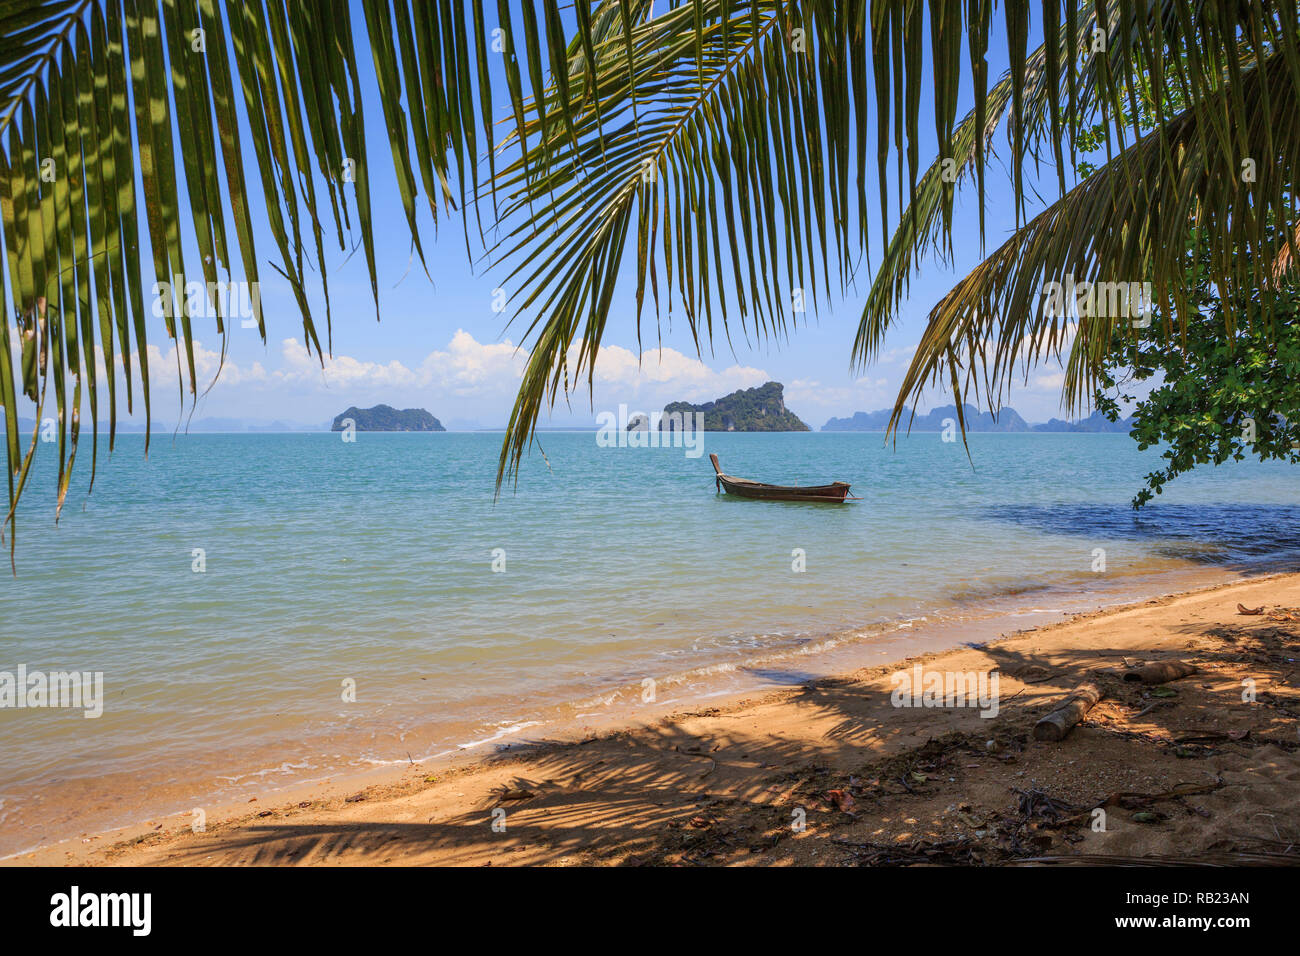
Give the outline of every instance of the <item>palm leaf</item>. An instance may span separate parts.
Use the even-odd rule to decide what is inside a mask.
[[[5,251],[0,286],[18,333],[0,336],[9,492],[8,531],[37,446],[21,449],[14,403],[54,401],[61,503],[73,472],[84,390],[93,422],[107,409],[112,447],[119,395],[114,360],[122,362],[128,407],[150,409],[145,255],[169,336],[176,342],[181,394],[196,395],[193,305],[175,283],[187,281],[186,237],[201,251],[194,279],[231,278],[230,214],[245,280],[260,281],[245,165],[250,146],[278,259],[269,263],[294,291],[308,347],[322,350],[306,276],[320,273],[328,346],[331,321],[324,260],[327,217],[339,249],[358,231],[378,309],[377,270],[362,102],[379,104],[414,250],[424,258],[416,209],[475,206],[492,196],[491,249],[531,351],[501,455],[498,482],[518,464],[544,407],[588,381],[623,282],[635,296],[638,341],[648,304],[656,322],[683,317],[700,353],[737,340],[783,343],[811,310],[845,295],[868,251],[869,219],[877,215],[886,241],[852,352],[858,362],[873,357],[921,260],[952,253],[954,183],[935,178],[947,158],[978,185],[980,244],[992,132],[1005,124],[1018,222],[1033,191],[1024,164],[1055,160],[1062,199],[1023,226],[937,306],[902,395],[941,377],[995,401],[1013,372],[1058,347],[1061,330],[1034,310],[1034,290],[1059,275],[1153,277],[1172,317],[1187,296],[1173,265],[1192,221],[1222,289],[1264,281],[1267,264],[1286,259],[1267,237],[1286,235],[1294,262],[1296,111],[1300,90],[1300,12],[1294,3],[1191,0],[1068,0],[1030,5],[950,0],[690,0],[657,12],[650,0],[580,0],[571,20],[554,0],[497,0],[495,28],[481,0],[366,0],[362,12],[379,90],[362,90],[350,7],[342,0],[0,0],[0,237]],[[1063,159],[1093,116],[1104,123],[1107,165],[1068,192]],[[1091,326],[1074,339],[1067,394],[1080,396],[1106,337]],[[500,34],[510,132],[495,136],[488,50]],[[940,156],[923,166],[919,116],[928,79]],[[987,59],[994,30],[1004,31],[1010,69],[990,88]],[[1139,104],[1153,103],[1158,130],[1139,138]],[[975,107],[958,121],[964,74],[969,75]],[[149,236],[146,255],[135,225],[141,199]],[[1250,158],[1262,174],[1245,184],[1236,172]],[[1027,48],[1037,24],[1047,36],[1043,47]],[[892,165],[900,201],[888,195]],[[111,373],[97,380],[99,354]]]
[[[1064,400],[1071,408],[1081,408],[1093,393],[1096,372],[1110,348],[1116,327],[1123,329],[1131,318],[1094,310],[1077,320],[1050,307],[1054,301],[1043,293],[1051,282],[1104,283],[1151,282],[1154,303],[1169,324],[1186,322],[1194,309],[1183,286],[1189,234],[1194,237],[1193,259],[1203,246],[1214,255],[1217,236],[1229,236],[1246,251],[1241,264],[1222,264],[1212,277],[1225,301],[1244,285],[1265,290],[1277,279],[1275,264],[1294,267],[1295,224],[1267,242],[1256,242],[1252,221],[1280,190],[1289,202],[1294,190],[1289,178],[1300,161],[1300,97],[1277,95],[1290,68],[1282,55],[1275,55],[1244,71],[1236,87],[1220,89],[1216,95],[1226,111],[1228,99],[1240,100],[1253,120],[1240,134],[1246,155],[1256,158],[1256,182],[1222,174],[1219,133],[1206,118],[1215,112],[1212,103],[1191,107],[1125,150],[1015,233],[957,285],[934,308],[898,394],[891,428],[900,424],[904,406],[915,401],[927,386],[950,380],[959,405],[965,392],[996,410],[1016,378],[1047,358],[1065,358]],[[1141,192],[1124,187],[1136,175],[1150,185]]]
[[[734,322],[743,336],[784,338],[798,323],[797,298],[829,295],[831,260],[843,267],[850,247],[844,211],[859,204],[847,186],[853,162],[849,131],[860,119],[848,109],[828,118],[821,104],[850,99],[849,36],[863,37],[864,4],[810,5],[808,14],[785,2],[733,3],[686,3],[626,31],[579,38],[583,47],[567,60],[555,53],[550,84],[525,104],[527,119],[517,138],[528,147],[499,173],[496,188],[507,195],[500,214],[504,237],[491,249],[532,349],[502,451],[500,478],[519,462],[542,408],[590,377],[628,249],[634,249],[638,330],[648,287],[657,314],[661,294],[671,314],[675,298],[698,347],[731,334]]]
[[[57,517],[70,487],[80,436],[83,394],[90,405],[93,479],[100,415],[109,422],[109,448],[116,442],[119,362],[131,412],[137,387],[148,425],[151,407],[146,311],[157,308],[176,347],[181,396],[198,394],[194,345],[200,319],[185,285],[200,282],[224,358],[230,316],[222,315],[218,283],[233,279],[227,212],[232,216],[244,280],[255,290],[261,278],[244,163],[250,145],[279,259],[270,263],[295,292],[308,348],[322,351],[305,275],[317,271],[330,327],[323,197],[328,197],[338,247],[345,250],[350,190],[378,307],[368,169],[350,7],[341,0],[77,0],[73,2],[0,1],[0,30],[7,39],[0,61],[0,240],[5,251],[0,286],[8,315],[0,342],[0,400],[3,404],[9,503],[0,534],[9,533],[12,556],[14,514],[38,446],[35,433],[24,451],[18,429],[19,395],[36,404],[38,430],[51,391],[58,437]],[[404,32],[399,57],[387,42],[394,22],[387,0],[372,0],[364,11],[413,243],[419,252],[412,167],[419,165],[430,205],[451,199],[444,184],[451,164],[478,167],[473,127],[477,90],[469,83],[462,0],[445,0],[417,23],[459,22],[461,40],[444,47],[429,43],[428,31]],[[460,76],[458,101],[438,101],[426,113],[418,94],[443,88],[436,76]],[[408,147],[407,103],[419,105],[414,154]],[[258,292],[248,297],[263,341],[267,332]],[[143,200],[149,252],[141,244],[135,223]],[[198,263],[187,263],[181,249],[189,235],[199,251]]]
[[[1049,41],[1029,52],[1030,13],[1025,5],[1004,5],[1009,69],[990,89],[985,59],[993,24],[991,3],[935,4],[929,9],[932,64],[923,63],[921,3],[878,1],[867,4],[792,3],[682,4],[595,47],[596,76],[560,73],[526,105],[526,154],[502,170],[495,186],[511,196],[501,214],[508,231],[494,251],[532,351],[501,454],[499,480],[517,466],[543,408],[590,379],[618,282],[634,282],[638,339],[647,284],[658,321],[665,284],[668,316],[681,315],[701,351],[737,330],[748,341],[783,340],[798,324],[787,298],[797,288],[814,307],[845,288],[865,247],[867,107],[875,106],[880,222],[895,225],[864,310],[853,352],[855,363],[872,359],[908,288],[911,274],[928,253],[951,255],[955,185],[972,173],[979,187],[979,236],[984,243],[984,182],[992,135],[1005,122],[1018,222],[1032,189],[1022,167],[1050,156],[1061,168],[1083,125],[1101,119],[1109,167],[1086,196],[1088,218],[1070,220],[1066,235],[1049,236],[1038,217],[1040,262],[1013,255],[1027,247],[1012,240],[940,305],[900,397],[940,374],[958,389],[963,371],[988,375],[985,397],[1002,393],[1014,362],[964,354],[994,320],[977,317],[981,307],[1026,308],[1033,288],[1072,269],[1079,278],[1109,273],[1131,281],[1157,277],[1161,301],[1175,317],[1186,299],[1179,270],[1188,215],[1215,222],[1218,231],[1203,232],[1222,289],[1261,280],[1260,264],[1277,258],[1261,223],[1296,224],[1291,126],[1278,127],[1298,95],[1295,4],[1217,4],[1180,0],[1042,4]],[[932,78],[936,134],[944,152],[923,172],[919,165],[921,87],[927,67]],[[957,123],[963,33],[974,87],[975,108]],[[1076,399],[1098,354],[1082,336],[1068,396]],[[1189,160],[1221,184],[1189,201]],[[1159,130],[1137,150],[1142,108],[1155,110]],[[886,187],[892,161],[905,209],[894,219]],[[1271,171],[1244,185],[1236,174],[1247,156]],[[1194,118],[1167,115],[1166,100],[1175,94]],[[1109,235],[1145,208],[1142,230]],[[595,94],[577,102],[561,90],[578,83]],[[794,55],[793,30],[806,32],[806,47]],[[943,181],[944,160],[953,160],[956,178]],[[1067,193],[1066,169],[1057,168],[1060,193]],[[1016,351],[1034,362],[1043,348]],[[1196,158],[1181,155],[1193,135]],[[1056,341],[1045,331],[1034,346]]]

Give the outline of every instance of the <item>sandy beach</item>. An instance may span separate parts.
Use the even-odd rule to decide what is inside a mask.
[[[701,865],[1000,863],[1048,857],[1296,863],[1300,822],[1300,574],[1282,574],[1160,598],[1003,636],[996,641],[906,659],[785,690],[745,697],[580,739],[543,742],[443,769],[423,766],[283,791],[238,806],[206,809],[200,833],[191,814],[155,819],[107,834],[93,834],[7,859],[8,865]],[[982,716],[978,706],[896,706],[901,672],[916,673],[997,675],[997,716]],[[1084,681],[1095,681],[1105,696],[1059,744],[1035,740],[1032,726]],[[1194,664],[1197,672],[1167,684],[1149,685],[1122,680],[1129,668],[1170,659]]]

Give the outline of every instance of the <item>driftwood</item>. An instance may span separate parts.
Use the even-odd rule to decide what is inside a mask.
[[[1034,727],[1035,740],[1053,742],[1061,741],[1101,698],[1102,694],[1097,685],[1093,683],[1085,683],[1080,685],[1060,707],[1040,719]]]
[[[1159,684],[1179,679],[1197,672],[1196,666],[1182,661],[1162,661],[1148,664],[1124,673],[1123,680],[1130,682],[1141,682],[1147,684]]]

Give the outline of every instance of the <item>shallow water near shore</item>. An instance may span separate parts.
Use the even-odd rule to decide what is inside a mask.
[[[122,436],[112,460],[101,460],[93,495],[84,495],[84,468],[57,528],[53,524],[53,455],[40,456],[18,524],[18,575],[0,589],[1,670],[103,672],[104,714],[89,720],[78,709],[0,709],[0,854],[137,820],[144,806],[172,812],[334,774],[546,736],[560,727],[632,712],[649,698],[660,707],[751,687],[777,686],[868,659],[894,660],[924,641],[985,639],[989,621],[1039,623],[1073,611],[1300,563],[1300,497],[1290,465],[1240,464],[1182,478],[1154,505],[1135,515],[1126,503],[1159,459],[1124,435],[972,434],[969,449],[923,434],[886,446],[880,434],[708,434],[700,458],[678,449],[600,448],[593,434],[545,433],[514,488],[492,500],[500,434],[360,434],[354,444],[323,434],[156,436],[147,461],[141,436]],[[843,506],[753,502],[715,495],[708,451],[731,473],[784,484],[847,480],[864,500]]]

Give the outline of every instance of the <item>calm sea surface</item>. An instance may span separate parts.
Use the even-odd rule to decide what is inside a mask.
[[[88,447],[59,526],[53,525],[53,455],[42,455],[19,516],[17,577],[0,584],[0,671],[103,671],[105,705],[98,720],[67,709],[0,709],[0,854],[130,821],[144,804],[171,810],[346,770],[455,753],[465,745],[546,736],[547,728],[639,699],[647,677],[661,699],[687,699],[835,645],[877,642],[919,623],[971,621],[1013,608],[1051,612],[1121,592],[1165,590],[1179,574],[1300,566],[1300,474],[1288,465],[1238,464],[1183,478],[1140,515],[1126,504],[1158,459],[1123,435],[971,435],[973,466],[961,444],[922,434],[887,447],[879,434],[707,435],[703,457],[689,458],[682,449],[599,448],[593,434],[545,433],[514,490],[492,497],[500,434],[360,434],[353,445],[325,434],[156,436],[147,461],[141,435],[124,436],[87,497]],[[753,502],[715,495],[709,451],[733,474],[786,484],[848,480],[863,500],[842,506]]]

